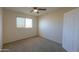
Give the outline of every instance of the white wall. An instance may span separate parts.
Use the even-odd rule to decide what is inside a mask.
[[[2,47],[2,34],[3,36],[2,31],[2,23],[3,25],[2,18],[2,8],[0,8],[0,50]]]
[[[25,14],[21,13],[8,10],[4,10],[4,14],[3,12],[4,18],[3,16],[4,22],[3,20],[4,24],[4,41],[2,42],[6,43],[18,40],[30,37],[38,35],[37,34],[37,22],[36,17]],[[26,28],[28,29],[22,28],[18,28],[20,29],[16,28],[16,16],[26,17],[34,19],[33,20],[33,28]]]
[[[45,15],[39,16],[41,17],[36,17],[28,15],[21,13],[8,10],[4,10],[3,17],[4,15],[3,20],[4,25],[3,23],[4,31],[3,29],[4,34],[3,32],[4,37],[3,40],[4,38],[3,42],[6,43],[18,40],[30,37],[34,36],[39,35],[45,38],[55,41],[59,43],[62,43],[62,37],[63,23],[63,17],[64,13],[74,8],[66,8],[64,9],[62,11],[62,9],[58,11],[49,13]],[[32,18],[33,20],[33,28],[31,29],[27,29],[21,28],[23,29],[17,29],[16,26],[16,16],[18,16],[27,17],[25,16]]]
[[[79,8],[75,8],[77,9],[73,9],[73,10],[68,12],[64,14],[64,21],[63,34],[63,39],[62,43],[64,48],[68,51],[71,52],[75,52],[73,51],[77,52],[78,51],[79,53]]]
[[[63,21],[64,13],[68,11],[74,9],[72,8],[65,8],[61,9],[57,11],[46,14],[39,17],[39,35],[47,39],[49,39],[57,42],[58,43],[62,43],[62,37],[63,25]]]

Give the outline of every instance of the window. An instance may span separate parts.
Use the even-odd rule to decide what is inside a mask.
[[[18,16],[16,20],[18,21],[16,21],[17,27],[17,28],[21,28],[25,26],[24,25],[25,18],[19,17]]]
[[[32,28],[32,19],[28,18],[18,17],[17,16],[16,21],[17,28]]]
[[[25,25],[26,28],[32,28],[32,19],[26,18]]]

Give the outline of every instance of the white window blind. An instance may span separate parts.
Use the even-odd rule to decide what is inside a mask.
[[[28,18],[18,17],[16,19],[16,24],[17,28],[32,28],[32,19]]]
[[[26,28],[32,28],[32,19],[26,18],[25,25]]]

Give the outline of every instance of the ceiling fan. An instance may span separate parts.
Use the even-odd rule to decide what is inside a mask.
[[[33,10],[32,8],[31,13],[34,12],[39,14],[39,11],[45,11],[47,10],[43,8],[33,7]]]

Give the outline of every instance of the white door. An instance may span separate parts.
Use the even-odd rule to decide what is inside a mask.
[[[79,8],[77,8],[73,10],[64,14],[64,19],[63,32],[63,39],[62,43],[64,48],[65,49],[70,52],[72,52],[79,51]]]
[[[68,51],[73,51],[73,43],[72,43],[74,38],[73,33],[74,35],[74,25],[73,21],[74,23],[73,19],[73,15],[70,13],[66,13],[64,16],[64,23],[63,27],[64,25],[63,30],[63,47]]]

